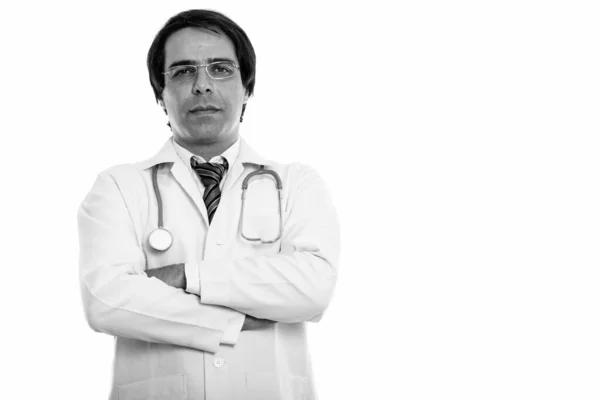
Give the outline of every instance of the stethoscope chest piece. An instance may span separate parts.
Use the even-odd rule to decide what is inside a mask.
[[[169,231],[163,228],[158,228],[151,232],[148,238],[149,243],[150,247],[157,251],[164,251],[169,249],[173,241],[172,236]]]

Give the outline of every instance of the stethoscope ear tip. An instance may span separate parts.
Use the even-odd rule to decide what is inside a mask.
[[[173,242],[172,236],[169,231],[163,228],[158,228],[151,232],[148,238],[148,241],[151,248],[157,251],[164,251],[170,248]]]

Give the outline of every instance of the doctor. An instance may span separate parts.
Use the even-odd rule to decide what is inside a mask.
[[[255,77],[255,52],[241,27],[220,13],[203,10],[190,10],[173,16],[157,34],[148,52],[148,70],[156,99],[169,118],[172,136],[155,156],[141,163],[116,166],[100,173],[78,212],[80,239],[80,281],[86,318],[93,330],[115,336],[114,370],[110,399],[196,399],[224,400],[315,399],[310,358],[307,349],[305,321],[319,322],[330,300],[337,279],[340,226],[324,183],[313,169],[300,164],[281,164],[261,158],[238,135],[247,102],[253,92]],[[262,167],[279,175],[283,187],[278,193],[274,176],[262,175],[251,179],[242,203],[242,183],[247,176]],[[173,241],[167,249],[156,249],[148,238],[161,225]]]

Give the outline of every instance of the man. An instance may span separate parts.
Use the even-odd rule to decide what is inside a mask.
[[[212,11],[192,10],[173,16],[157,34],[148,52],[148,70],[156,98],[168,117],[172,135],[158,154],[144,162],[117,166],[101,172],[79,210],[81,285],[86,318],[94,330],[116,336],[111,399],[314,399],[310,361],[306,344],[305,321],[319,321],[331,298],[336,281],[339,252],[339,228],[336,214],[322,180],[312,169],[299,164],[283,165],[262,158],[238,136],[247,102],[253,92],[255,76],[255,51],[243,30],[226,16]],[[242,201],[243,181],[256,170],[261,174],[250,178]],[[276,188],[278,178],[282,181],[279,196]]]

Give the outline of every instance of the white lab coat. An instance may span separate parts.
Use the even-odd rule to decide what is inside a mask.
[[[80,239],[80,276],[83,302],[87,321],[94,330],[116,336],[111,399],[205,399],[209,400],[270,399],[314,399],[310,358],[307,350],[305,321],[318,321],[328,305],[336,282],[339,253],[339,227],[337,217],[324,183],[312,168],[299,164],[282,165],[262,159],[241,139],[240,152],[225,181],[220,204],[209,229],[206,209],[195,181],[175,151],[171,137],[157,155],[145,162],[117,166],[101,172],[78,212]],[[278,171],[283,183],[283,237],[273,244],[259,245],[245,241],[239,234],[242,180],[260,165]],[[145,270],[186,262],[186,268],[199,268],[200,296],[170,286],[145,274]],[[157,226],[157,203],[152,185],[151,169],[161,163],[158,179],[164,207],[164,225],[173,234],[174,242],[170,249],[161,253],[149,248],[147,237]],[[272,212],[260,208],[267,203],[273,212],[274,185],[265,178],[249,189],[255,199],[246,220],[250,230],[260,231],[261,220],[267,221]],[[278,322],[262,330],[240,331],[246,314]]]

